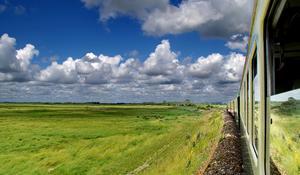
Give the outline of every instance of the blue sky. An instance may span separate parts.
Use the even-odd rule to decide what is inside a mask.
[[[104,23],[100,22],[96,10],[87,10],[81,1],[44,1],[34,0],[18,1],[8,1],[14,6],[22,6],[27,10],[22,14],[16,15],[13,9],[9,9],[4,13],[0,15],[0,20],[3,25],[0,29],[0,34],[7,33],[17,39],[17,46],[23,46],[28,43],[39,46],[40,55],[33,61],[44,66],[43,58],[55,56],[59,58],[59,63],[69,56],[78,57],[82,57],[86,52],[102,53],[108,55],[115,55],[120,54],[126,56],[133,50],[137,50],[141,59],[145,59],[158,43],[163,39],[168,39],[172,44],[173,50],[181,52],[181,58],[189,56],[194,58],[200,55],[205,56],[217,51],[222,54],[228,53],[229,49],[223,45],[227,42],[226,38],[207,38],[201,37],[199,33],[195,32],[189,32],[178,35],[152,36],[148,36],[142,31],[138,20],[127,16],[108,21]]]
[[[141,0],[134,0],[127,3],[123,0],[45,0],[41,1],[37,0],[0,0],[0,32],[3,48],[11,48],[6,50],[1,50],[0,59],[3,63],[2,70],[0,65],[0,88],[4,93],[0,97],[1,101],[47,101],[47,95],[41,95],[30,92],[21,91],[19,87],[48,92],[49,88],[58,88],[69,86],[77,90],[69,93],[77,94],[86,86],[92,89],[97,87],[104,90],[100,92],[84,92],[92,97],[82,101],[97,101],[118,102],[123,93],[129,93],[128,97],[123,97],[122,101],[130,101],[133,97],[139,101],[180,100],[191,97],[195,101],[225,101],[233,96],[237,89],[243,64],[251,11],[249,7],[250,2],[243,0],[231,1],[227,0],[201,1],[188,0],[183,2],[177,0],[173,1],[163,0],[159,1]],[[61,97],[50,101],[81,101],[79,97],[70,98],[65,94],[69,87],[65,91],[59,92]],[[205,89],[211,93],[217,91],[221,94],[220,98],[209,98],[202,94],[195,97],[193,93],[198,92],[206,93]],[[162,88],[164,93],[153,99],[150,94],[155,90]],[[116,89],[105,95],[107,88],[112,86]],[[130,69],[123,70],[122,63],[129,65]],[[104,71],[108,65],[111,72]],[[68,57],[72,57],[72,61],[66,62]],[[114,98],[111,94],[121,93]],[[89,61],[99,62],[98,66]],[[95,93],[99,93],[97,98],[93,98]],[[142,95],[135,94],[138,89]],[[178,98],[173,98],[174,94],[178,94]],[[238,63],[237,67],[232,67],[232,65]],[[246,13],[237,16],[242,11]],[[22,93],[25,98],[19,98]],[[135,61],[128,61],[131,57]],[[220,84],[227,87],[220,88]],[[181,95],[177,91],[184,91]],[[18,51],[22,50],[23,56]],[[117,61],[112,63],[113,58]],[[127,90],[134,87],[137,89]],[[228,10],[227,6],[233,8]],[[120,59],[115,57],[120,55]],[[12,65],[17,65],[13,69]]]

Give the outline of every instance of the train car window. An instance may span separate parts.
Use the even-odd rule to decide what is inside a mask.
[[[269,56],[269,69],[270,69],[268,77],[270,81],[270,104],[268,104],[270,108],[270,115],[272,123],[270,127],[270,144],[271,166],[271,174],[278,170],[281,174],[300,174],[300,32],[300,2],[296,0],[286,0],[279,12],[276,8],[271,14],[270,17],[272,22],[268,22],[267,29],[268,38],[267,45]]]
[[[241,110],[240,106],[241,108],[241,99],[240,94],[237,99],[237,122],[240,130],[240,121],[241,113],[240,108]]]
[[[251,109],[252,111],[252,98],[251,100],[252,94],[251,95],[252,91],[252,74],[251,76],[252,70],[251,73],[249,69],[248,77],[249,75],[248,80],[248,131],[250,134],[251,130],[251,126],[253,125],[252,122],[252,116],[251,111],[252,113]]]
[[[247,125],[247,96],[245,95],[247,95],[246,91],[247,93],[246,88],[246,84],[244,81],[244,117],[245,129],[247,132],[247,127],[246,129]]]
[[[245,85],[243,82],[243,93],[242,94],[243,98],[242,105],[242,109],[243,111],[242,110],[243,116],[243,122],[244,120],[243,124],[245,125]]]
[[[239,110],[240,114],[240,117],[243,118],[243,87],[242,89],[243,85],[241,85],[240,99],[240,106]]]
[[[250,122],[249,124],[250,117],[249,112],[250,114],[249,106],[250,102],[249,93],[250,95],[249,86],[250,82],[249,81],[249,73],[247,73],[247,81],[246,85],[247,83],[246,88],[247,86],[246,99],[247,99],[246,102],[247,100],[246,104],[247,108],[246,106],[247,113],[246,111],[247,115],[246,113],[247,119],[246,119],[247,121],[247,132],[249,135],[250,131],[249,133],[250,129]]]
[[[235,109],[235,102],[234,101],[232,103],[233,113],[234,115]]]
[[[254,149],[256,152],[257,155],[258,149],[258,124],[259,112],[260,98],[260,94],[258,70],[258,62],[256,52],[252,60],[252,79],[253,85],[252,106],[253,111],[252,114],[252,141]]]
[[[243,103],[242,105],[243,101],[243,84],[241,84],[241,88],[239,96],[240,98],[240,105],[239,112],[241,119],[243,116]]]

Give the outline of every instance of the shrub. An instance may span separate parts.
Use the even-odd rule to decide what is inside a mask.
[[[279,108],[281,113],[288,114],[289,114],[296,110],[297,108],[297,104],[298,104],[297,100],[292,97],[289,97],[287,101],[281,103],[280,107]]]

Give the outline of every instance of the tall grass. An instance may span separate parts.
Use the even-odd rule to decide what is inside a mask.
[[[300,175],[300,103],[295,100],[292,104],[289,100],[288,102],[278,103],[273,103],[272,109],[272,113],[271,115],[273,120],[273,124],[271,126],[271,143],[270,148],[272,158],[282,174],[295,175]]]
[[[218,140],[222,123],[220,112],[213,110],[199,112],[196,107],[181,107],[154,105],[50,105],[28,104],[0,104],[0,174],[100,174],[193,174],[205,162],[212,147]]]

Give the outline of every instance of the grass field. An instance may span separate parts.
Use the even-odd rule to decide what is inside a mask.
[[[204,110],[202,107],[201,113],[197,107],[182,107],[155,105],[72,105],[15,104],[0,104],[0,174],[8,175],[13,174],[93,174],[105,174],[109,175],[116,174],[194,174],[207,160],[210,152],[219,139],[222,125],[221,112],[217,109]]]
[[[282,174],[293,175],[300,175],[300,101],[295,101],[293,105],[286,103],[285,104],[277,102],[272,104],[272,114],[273,123],[271,126],[271,152],[272,158],[275,163],[281,172]]]

